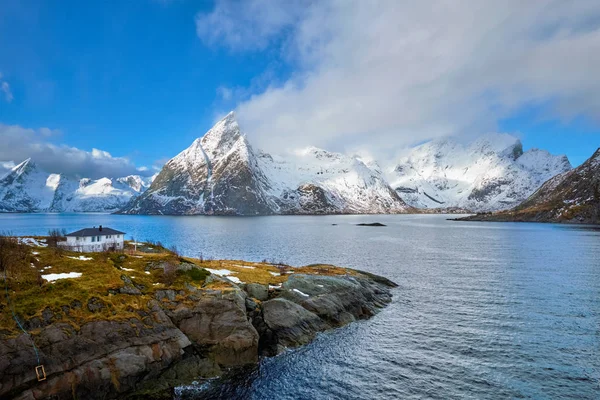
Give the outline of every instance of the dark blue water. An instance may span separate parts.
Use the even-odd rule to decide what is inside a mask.
[[[126,231],[139,240],[159,240],[168,245],[176,244],[185,255],[256,260],[277,260],[296,265],[323,262],[366,270],[389,277],[401,286],[394,291],[394,302],[373,319],[320,335],[311,345],[263,361],[258,367],[225,378],[178,389],[178,397],[185,399],[220,398],[258,399],[477,398],[555,398],[600,399],[600,232],[599,228],[536,224],[450,222],[436,215],[230,218],[210,217],[157,217],[90,215],[1,215],[0,230],[10,230],[16,234],[42,234],[55,227],[74,230],[90,225],[103,225]],[[355,227],[356,222],[383,221],[387,228]]]

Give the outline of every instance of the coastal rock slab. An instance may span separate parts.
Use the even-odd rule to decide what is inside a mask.
[[[277,344],[287,347],[296,347],[310,342],[314,337],[316,333],[331,327],[317,316],[294,302],[281,298],[277,298],[263,303],[263,315],[264,321],[267,326],[274,334]]]

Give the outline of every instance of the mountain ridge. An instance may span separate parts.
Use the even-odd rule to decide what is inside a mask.
[[[548,179],[572,169],[567,157],[535,148],[524,151],[520,139],[508,134],[487,134],[466,145],[451,137],[434,140],[413,148],[391,169],[382,169],[376,161],[329,151],[312,146],[283,155],[269,154],[253,147],[239,126],[234,113],[230,112],[203,135],[165,164],[159,173],[147,180],[136,175],[117,178],[77,179],[41,171],[30,158],[13,167],[0,178],[0,212],[115,212],[129,214],[212,215],[342,214],[433,213],[489,212],[513,208],[533,193]],[[2,163],[3,168],[14,164]]]

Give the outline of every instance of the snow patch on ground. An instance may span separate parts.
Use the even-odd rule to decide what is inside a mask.
[[[82,261],[89,261],[94,259],[91,257],[82,256],[76,257],[70,257],[69,255],[68,259],[69,258]]]
[[[269,271],[269,273],[273,276],[281,276],[281,274],[277,272],[273,272]]]
[[[225,269],[218,269],[220,270],[206,268],[207,272],[208,271],[212,274],[224,277],[225,276],[227,276],[233,273],[232,271]]]
[[[242,282],[239,278],[232,276],[227,276],[227,280],[228,279],[233,282],[237,284],[241,284],[245,282]]]
[[[82,276],[82,273],[72,272],[68,273],[48,274],[42,275],[43,279],[50,282],[53,282],[57,280],[64,279],[69,279],[78,278]]]
[[[311,297],[307,294],[306,294],[299,290],[295,288],[294,287],[293,291],[305,297]]]
[[[122,268],[122,270],[130,272],[135,272],[135,270],[133,269],[126,268]]]
[[[33,238],[21,238],[19,239],[20,243],[22,243],[30,246],[41,247],[47,247],[47,244],[42,240],[38,241],[37,239]]]

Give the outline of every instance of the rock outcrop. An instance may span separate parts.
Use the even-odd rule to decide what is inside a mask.
[[[280,289],[267,291],[268,298],[264,298],[265,290],[258,284],[221,290],[202,290],[187,284],[188,290],[158,290],[147,304],[148,311],[135,310],[137,316],[124,320],[94,320],[84,324],[77,330],[69,323],[55,322],[51,309],[45,317],[37,320],[33,337],[47,374],[47,380],[38,383],[34,370],[37,361],[30,337],[24,334],[12,338],[0,331],[0,397],[22,400],[86,398],[91,399],[113,399],[128,396],[143,396],[203,377],[219,376],[221,369],[256,363],[260,356],[272,356],[290,347],[299,346],[310,342],[318,332],[341,326],[359,319],[369,318],[391,301],[390,289],[396,285],[381,277],[357,271],[347,270],[346,275],[331,276],[292,274]],[[106,312],[107,308],[99,299],[93,298],[87,304],[75,303],[63,306],[62,313],[87,306],[92,313]],[[249,293],[264,300],[250,297]]]

